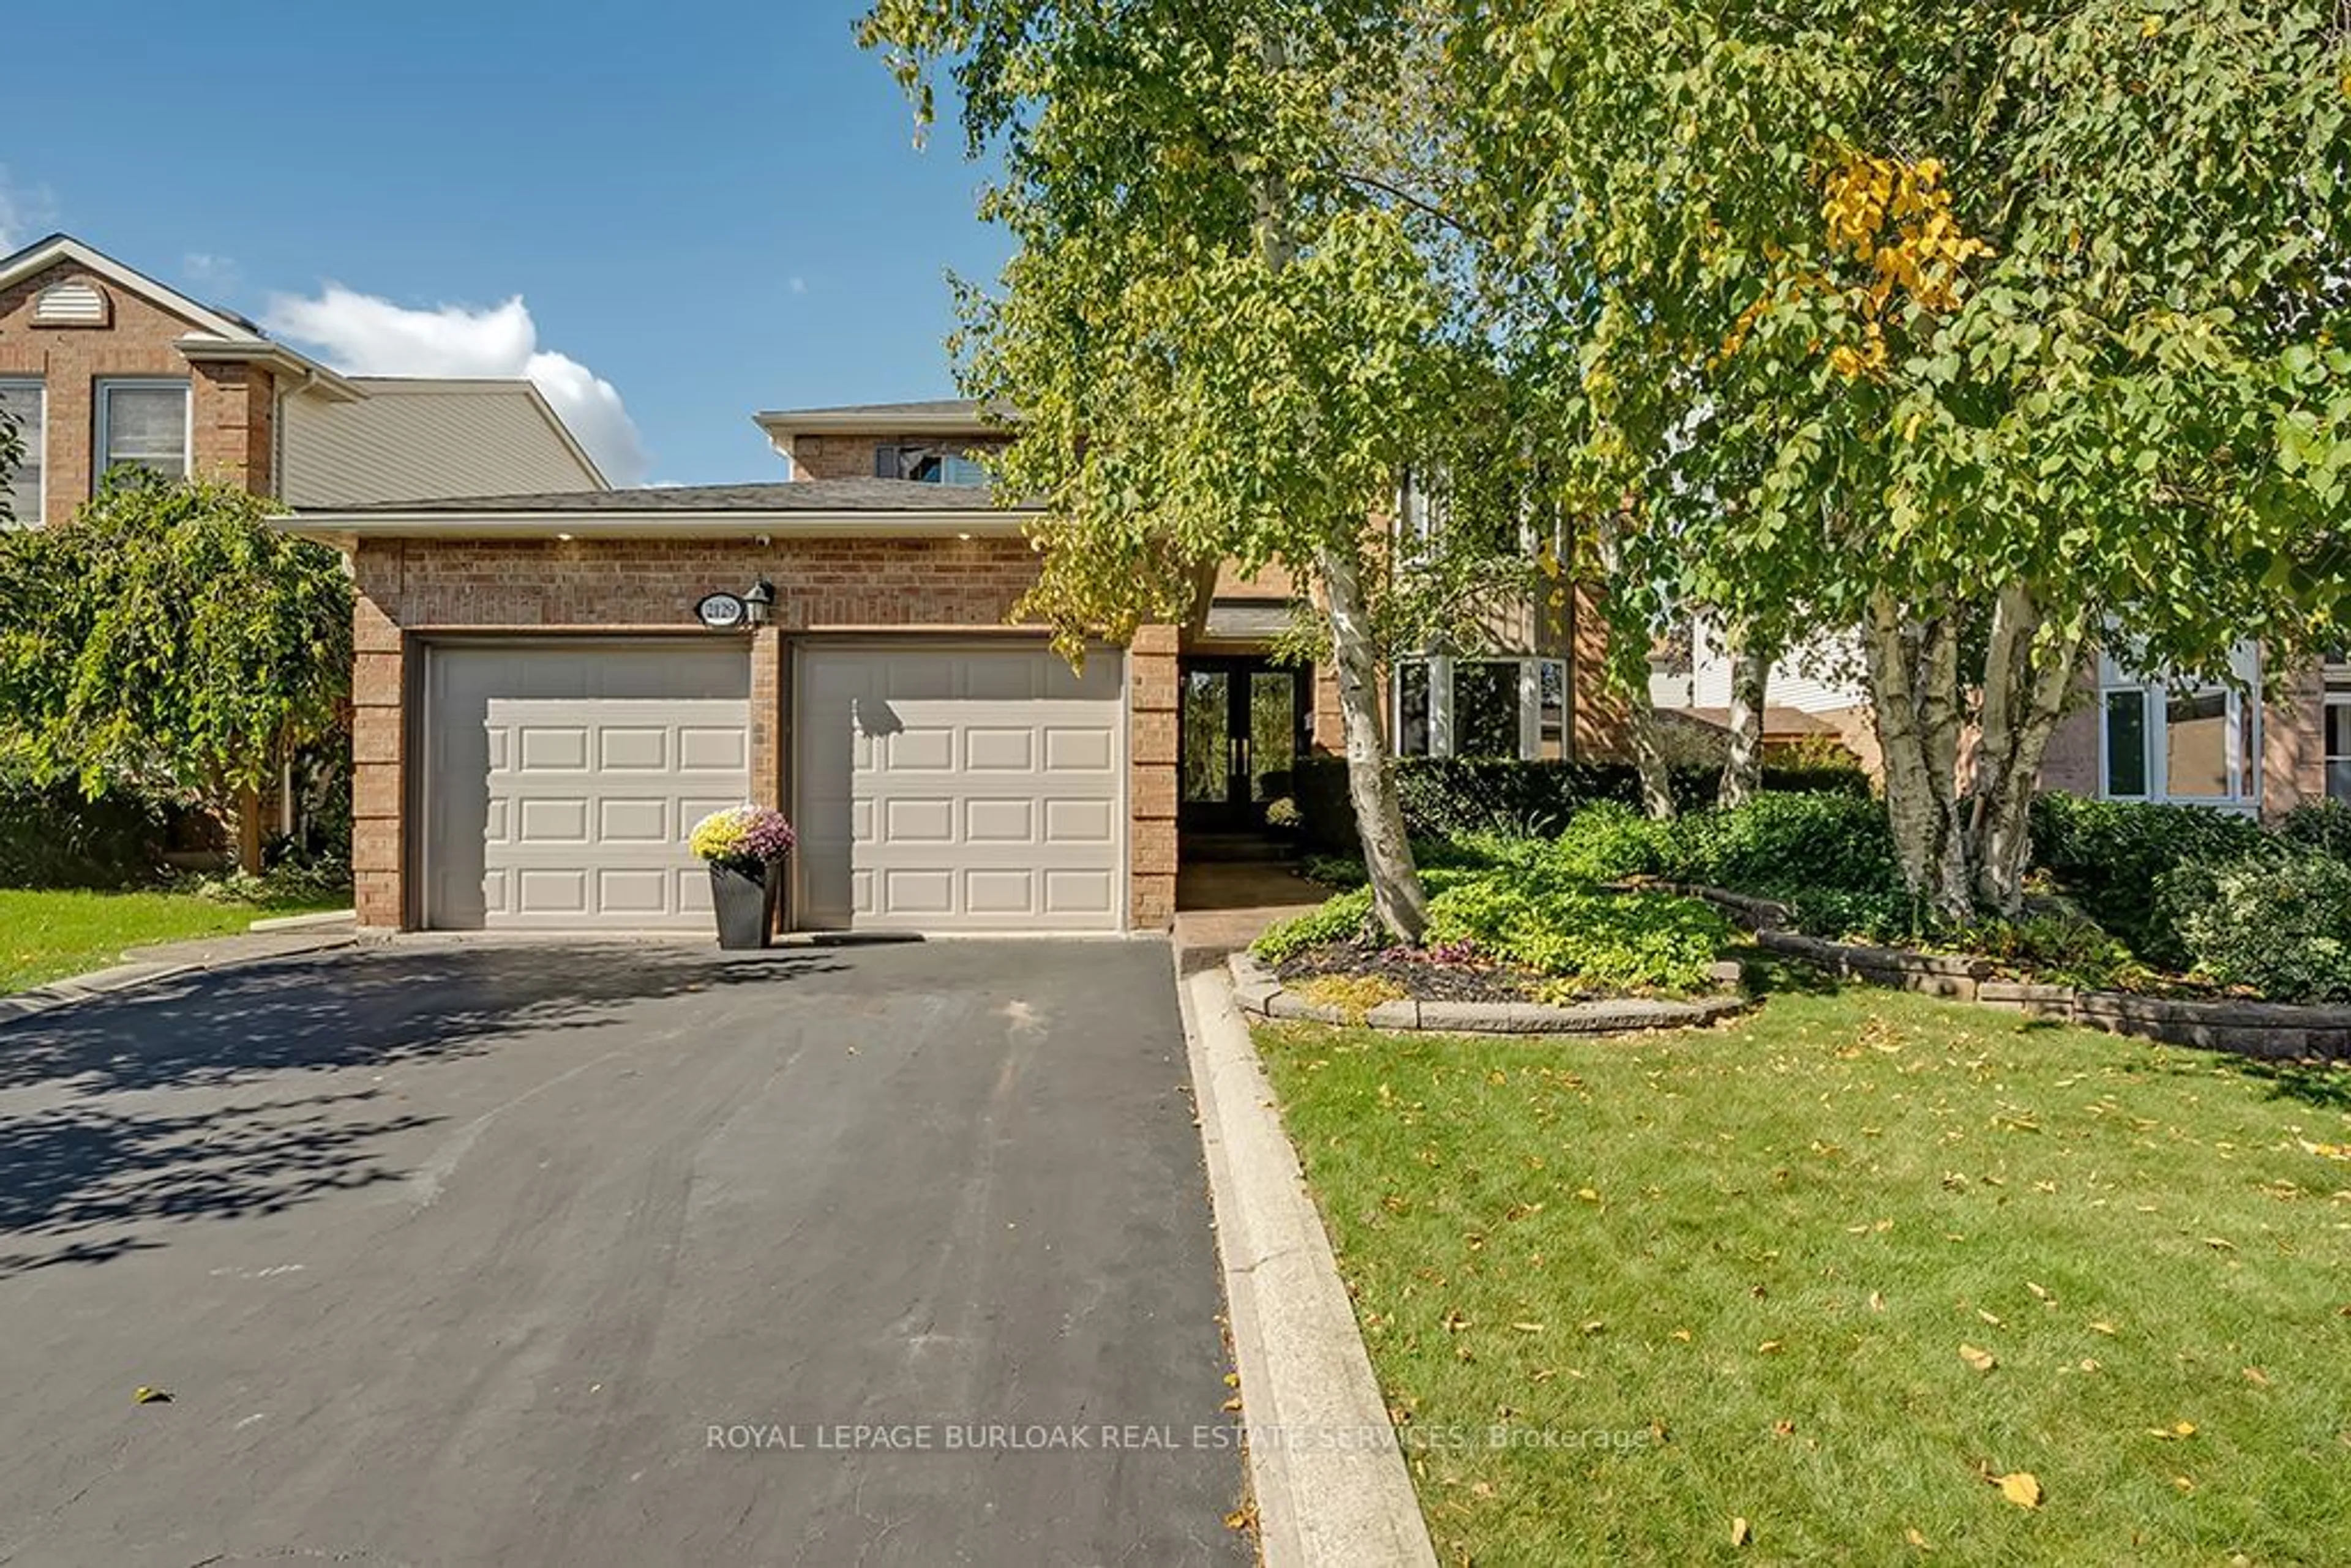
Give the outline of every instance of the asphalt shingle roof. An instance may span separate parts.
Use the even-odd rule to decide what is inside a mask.
[[[857,478],[713,486],[662,486],[615,490],[507,495],[305,508],[320,513],[462,514],[515,512],[650,513],[667,512],[971,512],[996,509],[992,493],[984,487],[861,477]]]

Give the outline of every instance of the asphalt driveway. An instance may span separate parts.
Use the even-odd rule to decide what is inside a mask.
[[[0,1563],[192,1564],[318,1558],[362,1563],[1164,1563],[1246,1561],[1248,1543],[1221,1523],[1240,1496],[1210,1224],[1166,949],[1156,943],[966,942],[724,955],[681,946],[392,947],[209,977],[0,1029]],[[170,1390],[171,1403],[134,1404],[141,1385]]]

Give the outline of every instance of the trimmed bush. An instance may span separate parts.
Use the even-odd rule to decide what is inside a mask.
[[[2190,862],[2219,864],[2282,852],[2283,845],[2250,817],[2198,806],[2101,801],[2055,791],[2035,800],[2031,824],[2035,862],[2089,915],[2147,962],[2162,969],[2185,969],[2191,958],[2174,918],[2180,900],[2156,897],[2157,885],[2172,871]]]
[[[1900,887],[1900,874],[1886,809],[1877,800],[1844,794],[1763,794],[1741,810],[1688,814],[1674,821],[1667,836],[1665,874],[1675,879],[1772,895],[1796,890],[1884,893]]]
[[[1479,831],[1543,838],[1564,829],[1585,807],[1605,801],[1638,806],[1638,774],[1628,764],[1447,758],[1399,758],[1392,760],[1407,830],[1416,838],[1455,838]],[[1295,770],[1295,790],[1308,843],[1317,850],[1354,853],[1358,840],[1342,758],[1320,756],[1301,759]],[[1834,792],[1865,799],[1869,793],[1868,779],[1855,767],[1796,770],[1766,768],[1764,783],[1768,791]],[[1683,768],[1673,771],[1674,792],[1686,808],[1711,806],[1719,783],[1718,771]]]
[[[2331,856],[2307,852],[2285,855],[2268,852],[2222,863],[2191,863],[2166,874],[2160,896],[2198,972],[2223,985],[2245,987],[2270,999],[2293,1002],[2351,1002],[2351,866]]]

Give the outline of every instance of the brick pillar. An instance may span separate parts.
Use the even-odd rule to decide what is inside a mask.
[[[1157,623],[1137,629],[1128,650],[1130,925],[1138,930],[1163,930],[1173,923],[1176,859],[1176,783],[1177,627]]]
[[[353,814],[351,855],[358,923],[365,929],[397,930],[409,925],[402,804],[407,788],[405,699],[408,688],[409,639],[367,593],[371,556],[382,556],[382,549],[363,547],[355,561],[361,589],[354,608],[354,662],[352,685]]]
[[[778,810],[787,809],[786,769],[782,706],[782,683],[786,637],[781,630],[772,625],[757,629],[751,639],[749,697],[751,792],[755,802]]]

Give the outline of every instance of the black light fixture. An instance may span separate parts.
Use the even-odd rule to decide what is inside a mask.
[[[777,592],[772,583],[762,577],[742,596],[747,622],[754,628],[767,625],[770,620]]]

